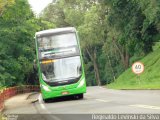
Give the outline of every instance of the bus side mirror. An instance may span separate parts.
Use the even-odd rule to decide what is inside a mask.
[[[37,71],[37,62],[35,58],[34,60],[33,67],[34,71]]]
[[[77,69],[78,73],[80,73],[81,75],[82,70],[82,66],[78,66]]]

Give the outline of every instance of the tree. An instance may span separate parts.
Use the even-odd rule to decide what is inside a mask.
[[[0,3],[0,18],[4,12],[7,8],[8,7],[14,4],[15,2],[15,0],[1,0]]]
[[[95,85],[96,83],[99,85],[108,83],[112,82],[126,69],[136,60],[140,59],[147,54],[152,51],[152,47],[155,41],[159,39],[160,24],[159,20],[160,16],[160,2],[157,0],[120,0],[60,0],[55,4],[50,4],[43,12],[41,16],[43,20],[45,20],[54,23],[56,27],[60,27],[73,26],[77,28],[79,32],[82,51],[85,64],[87,83],[89,85]]]
[[[35,52],[34,43],[34,39],[33,37],[36,31],[40,29],[40,27],[36,25],[37,20],[35,19],[33,14],[27,1],[25,0],[15,0],[15,4],[13,5],[8,7],[0,18],[0,61],[0,76],[1,84],[4,86],[10,86],[29,83],[28,82],[28,77],[29,75],[32,71],[32,65],[35,55],[34,50]]]
[[[154,24],[153,23],[147,24],[145,23],[149,20],[145,19],[148,17],[145,15],[144,16],[143,10],[140,4],[143,1],[130,0],[132,1],[122,0],[117,0],[115,1],[113,0],[108,2],[109,5],[111,10],[110,11],[108,18],[108,21],[110,28],[114,30],[114,32],[112,31],[109,33],[111,38],[121,57],[121,59],[125,69],[127,69],[129,66],[129,61],[131,57],[135,55],[142,56],[152,51],[152,47],[155,40],[153,39],[153,35],[154,36],[158,33]],[[115,33],[118,35],[113,35]]]

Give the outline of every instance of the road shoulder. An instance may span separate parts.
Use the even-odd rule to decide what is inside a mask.
[[[29,93],[21,94],[14,96],[9,99],[5,101],[5,107],[3,113],[6,114],[4,113],[11,114],[23,114],[28,113],[28,112],[31,113],[35,112],[37,111],[33,110],[33,107],[32,103],[37,101],[38,99],[35,97],[31,97],[36,95],[39,93],[32,92],[34,93]],[[28,108],[28,111],[27,113],[27,110],[24,109]],[[32,109],[30,109],[31,107]]]

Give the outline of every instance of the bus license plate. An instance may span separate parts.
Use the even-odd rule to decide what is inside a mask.
[[[61,93],[63,94],[61,95],[66,95],[70,93],[66,91]]]

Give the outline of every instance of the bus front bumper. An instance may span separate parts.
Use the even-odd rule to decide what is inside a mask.
[[[41,91],[43,99],[55,98],[63,96],[66,96],[79,94],[86,93],[86,85],[85,80],[81,80],[81,81],[75,84],[63,86],[61,86],[57,87],[57,91],[56,89],[52,90],[52,87],[44,86],[41,87]],[[70,86],[70,88],[66,89],[68,87],[66,86]],[[62,88],[63,89],[58,89],[58,88]],[[75,86],[76,84],[76,88]],[[72,87],[73,86],[75,87]]]

